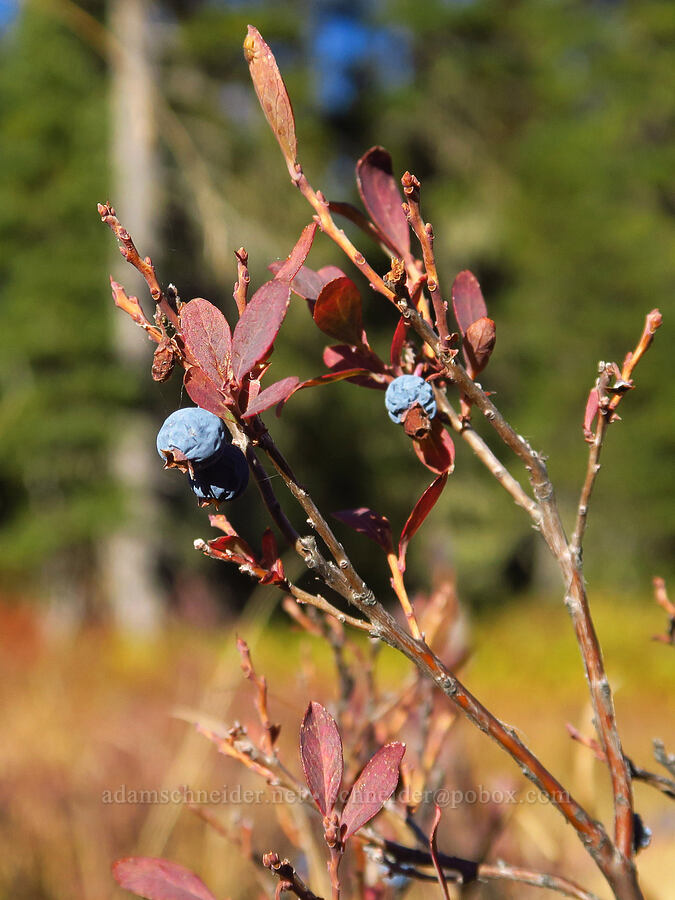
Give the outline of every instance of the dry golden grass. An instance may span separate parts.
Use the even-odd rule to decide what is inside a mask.
[[[173,714],[177,707],[200,710],[225,721],[252,720],[252,687],[242,680],[234,644],[234,627],[204,632],[178,626],[154,643],[136,643],[93,628],[70,638],[47,638],[40,617],[25,608],[0,607],[0,705],[3,710],[3,736],[0,746],[1,809],[0,898],[10,900],[88,900],[126,896],[113,883],[108,869],[115,858],[136,853],[166,855],[196,870],[218,896],[240,898],[272,895],[272,880],[263,872],[261,881],[250,863],[179,803],[104,803],[104,791],[171,789],[187,784],[194,789],[263,788]],[[474,652],[463,679],[501,718],[516,727],[595,816],[607,817],[609,799],[605,772],[589,751],[567,738],[565,721],[592,733],[580,661],[563,608],[544,601],[506,608],[473,625]],[[595,615],[615,695],[626,751],[639,764],[653,768],[651,737],[661,737],[672,751],[675,746],[675,656],[673,649],[649,640],[663,625],[661,613],[646,596],[639,604],[617,606],[608,598],[595,603]],[[335,694],[329,654],[321,643],[292,632],[282,620],[264,628],[269,612],[264,605],[245,615],[235,628],[250,642],[257,668],[269,678],[273,718],[283,723],[281,750],[289,766],[300,773],[296,735],[308,699],[330,703]],[[563,870],[603,896],[608,896],[573,833],[546,803],[524,802],[510,806],[489,858],[517,856],[540,869]],[[653,845],[639,857],[645,893],[658,900],[675,899],[672,862],[675,857],[675,805],[645,786],[636,786],[637,807],[654,832]],[[446,757],[454,779],[490,790],[511,785],[525,789],[526,783],[501,751],[462,722],[451,732]],[[254,846],[291,852],[267,803],[218,805],[223,821],[255,821]],[[486,811],[446,809],[441,846],[448,852],[469,852],[472,847],[471,821]],[[383,692],[396,688],[408,666],[385,649],[378,673]],[[481,888],[475,896],[540,898],[554,896],[534,888]],[[411,898],[435,893],[418,888]]]

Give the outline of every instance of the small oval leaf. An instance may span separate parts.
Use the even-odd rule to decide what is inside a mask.
[[[271,385],[263,390],[249,405],[242,418],[247,419],[259,414],[280,402],[287,400],[300,384],[300,380],[295,376],[290,376]]]
[[[343,276],[330,281],[324,286],[319,294],[314,307],[313,316],[315,322],[322,331],[332,337],[349,345],[359,346],[363,345],[363,329],[361,297],[357,287],[349,277]]]
[[[353,786],[344,808],[341,818],[341,840],[345,841],[379,812],[395,790],[399,779],[399,767],[405,751],[405,745],[399,742],[394,742],[386,745],[376,752],[366,765]]]
[[[487,316],[487,309],[477,278],[468,270],[464,270],[457,275],[452,287],[452,300],[455,317],[461,333],[464,337],[470,325],[477,320]]]
[[[188,358],[197,364],[218,388],[228,383],[230,375],[231,337],[230,326],[222,313],[210,302],[200,297],[191,300],[182,307],[180,315],[181,333]]]
[[[274,274],[276,279],[291,282],[295,277],[303,265],[310,251],[317,229],[317,223],[313,222],[304,228],[298,241],[285,261],[284,260]]]
[[[330,816],[336,801],[343,775],[343,762],[342,743],[335,721],[321,704],[312,701],[308,706],[301,726],[300,737],[301,757],[303,770],[308,787],[319,809],[324,816]]]
[[[431,431],[426,437],[420,440],[413,440],[414,448],[418,457],[430,471],[440,474],[447,472],[451,472],[454,466],[455,454],[455,449],[453,441],[446,429],[441,425],[438,419],[434,418],[431,422]]]
[[[195,366],[191,366],[185,370],[184,380],[185,390],[196,405],[222,418],[227,414],[227,398],[206,375],[203,370]]]
[[[382,230],[396,250],[396,256],[403,257],[410,253],[410,229],[402,205],[403,200],[399,189],[399,185],[393,174],[392,159],[387,150],[380,146],[375,146],[366,152],[357,163],[356,169],[358,189],[363,202],[374,223]]]
[[[297,157],[297,146],[294,117],[290,99],[272,51],[255,27],[249,25],[247,35],[244,42],[244,54],[249,66],[250,73],[256,93],[265,116],[281,148],[289,168],[295,165]]]
[[[392,552],[393,548],[391,527],[387,518],[378,514],[366,507],[362,507],[354,509],[337,511],[332,513],[333,516],[359,533],[364,534],[381,546],[386,553]]]
[[[404,526],[399,543],[398,565],[401,572],[405,571],[405,559],[409,542],[422,524],[439,498],[447,481],[448,474],[447,470],[437,477],[421,496],[417,502]]]
[[[481,317],[475,321],[467,328],[463,344],[463,350],[470,376],[475,379],[485,368],[489,360],[495,345],[496,337],[496,329],[494,321],[487,317]]]
[[[587,442],[593,441],[595,436],[592,429],[593,422],[597,415],[599,410],[599,395],[597,387],[593,387],[589,393],[585,410],[583,427],[584,437]]]
[[[273,345],[287,311],[290,298],[290,284],[286,281],[274,279],[260,286],[246,307],[235,328],[232,340],[232,366],[234,379],[240,384],[246,374],[260,361],[266,357]]]
[[[161,858],[143,857],[129,857],[115,862],[112,867],[113,876],[120,886],[147,900],[215,900],[214,896],[198,876],[185,867]]]

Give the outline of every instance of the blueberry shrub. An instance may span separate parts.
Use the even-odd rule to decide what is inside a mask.
[[[615,897],[630,900],[641,898],[635,854],[649,843],[649,829],[635,809],[632,782],[641,778],[671,799],[675,796],[674,761],[661,745],[656,755],[669,774],[660,775],[637,768],[625,754],[583,575],[583,541],[602,446],[624,397],[634,389],[634,371],[662,322],[658,309],[648,313],[636,347],[620,364],[602,362],[590,388],[579,439],[588,443],[588,466],[569,533],[563,523],[544,458],[504,417],[480,381],[496,348],[496,328],[477,279],[469,270],[458,273],[448,293],[441,286],[434,257],[434,228],[422,218],[420,181],[408,171],[396,179],[389,153],[379,145],[368,150],[355,166],[363,209],[330,200],[313,188],[300,164],[292,106],[273,54],[257,30],[249,26],[243,49],[262,110],[280,147],[292,184],[308,202],[312,216],[286,260],[270,264],[271,278],[252,290],[245,248],[236,251],[238,276],[233,292],[235,325],[207,299],[181,300],[174,286],[162,287],[150,259],[141,257],[110,203],[98,206],[102,221],[113,230],[125,259],[143,274],[156,307],[152,317],[113,280],[113,298],[156,345],[152,377],[165,382],[177,370],[194,406],[176,410],[159,429],[156,448],[165,465],[179,470],[201,505],[215,508],[209,520],[221,535],[194,545],[207,557],[235,565],[259,582],[284,592],[284,610],[305,630],[324,639],[335,657],[340,698],[335,719],[320,703],[310,702],[299,733],[304,785],[281,760],[276,743],[279,729],[269,716],[266,678],[257,674],[244,640],[238,640],[243,672],[255,689],[258,728],[237,724],[219,731],[198,722],[199,732],[274,787],[281,786],[317,816],[312,820],[326,847],[328,882],[310,887],[304,845],[298,837],[298,860],[290,861],[271,851],[255,858],[277,878],[276,897],[285,891],[307,900],[317,890],[363,898],[401,897],[412,881],[431,881],[440,896],[449,897],[449,883],[512,881],[587,900],[596,896],[565,874],[540,872],[504,861],[497,864],[445,855],[437,844],[441,808],[429,809],[416,801],[417,792],[439,781],[438,754],[455,715],[464,716],[502,749],[573,830]],[[594,711],[595,738],[572,735],[593,750],[606,767],[613,800],[612,822],[597,822],[530,748],[518,730],[500,721],[457,677],[467,650],[450,639],[456,615],[451,582],[431,584],[429,595],[410,598],[405,584],[407,548],[451,479],[461,478],[461,465],[455,473],[455,441],[463,441],[535,528],[556,562]],[[352,564],[344,544],[273,438],[273,421],[300,390],[323,389],[338,380],[381,394],[382,428],[402,429],[431,478],[395,542],[390,521],[364,497],[364,506],[332,512],[332,518],[376,545],[390,577],[392,599],[375,595]],[[333,341],[324,351],[325,370],[309,380],[290,376],[274,381],[274,353],[292,297],[307,307],[311,323]],[[133,857],[116,862],[113,873],[121,885],[147,898],[212,897],[197,875],[167,860]],[[363,297],[349,274],[333,264],[317,271],[305,264],[314,240],[332,240],[344,257],[371,284],[367,303],[388,303],[392,316],[390,352],[385,360],[370,345],[363,321]],[[412,662],[413,678],[392,709],[379,714],[373,706],[373,657],[383,643]],[[246,503],[263,503],[272,525],[261,535],[240,534],[225,505],[246,490]],[[342,216],[379,243],[390,259],[388,272],[378,272],[337,223]],[[298,555],[312,579],[299,585],[284,568],[278,538]],[[360,665],[345,661],[349,630],[367,635],[369,651],[355,651]],[[300,533],[292,523],[287,504],[299,505],[307,526]],[[480,433],[490,427],[502,448],[498,454]],[[346,749],[351,789],[342,796]],[[339,866],[351,844],[349,869]],[[659,585],[662,606],[671,603]]]

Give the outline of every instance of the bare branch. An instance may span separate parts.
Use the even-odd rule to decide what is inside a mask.
[[[276,875],[279,879],[275,897],[279,897],[284,892],[292,893],[302,900],[321,900],[321,898],[314,894],[304,883],[287,858],[283,860],[274,851],[263,854],[262,864]]]
[[[407,172],[402,177],[401,181],[407,202],[403,206],[407,218],[421,245],[423,256],[424,266],[427,276],[426,286],[431,294],[436,324],[442,347],[447,348],[450,343],[450,334],[447,321],[448,304],[442,297],[433,248],[434,233],[431,224],[424,224],[420,211],[420,183],[411,173]]]

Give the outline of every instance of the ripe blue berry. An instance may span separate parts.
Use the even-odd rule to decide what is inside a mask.
[[[247,486],[249,475],[248,465],[245,456],[238,447],[231,445],[226,445],[215,461],[195,472],[194,477],[189,477],[190,485],[196,496],[203,501],[214,501],[218,502],[233,500],[241,494]]]
[[[229,435],[219,417],[198,407],[178,409],[166,419],[159,431],[156,443],[158,454],[165,462],[168,454],[179,453],[194,466],[204,466],[220,453],[229,441]]]
[[[398,424],[402,423],[406,412],[415,404],[419,404],[427,414],[429,418],[433,418],[437,410],[432,386],[421,377],[413,375],[403,375],[396,378],[388,385],[385,396],[385,405],[389,416],[392,421]]]

